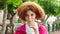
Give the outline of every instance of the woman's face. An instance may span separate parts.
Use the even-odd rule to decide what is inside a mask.
[[[36,14],[30,10],[26,12],[25,18],[26,22],[30,23],[31,22],[35,22],[35,20]]]

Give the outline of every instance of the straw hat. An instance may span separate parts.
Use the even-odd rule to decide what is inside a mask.
[[[26,9],[26,8],[29,9],[29,7],[32,7],[30,9],[31,9],[37,13],[36,15],[38,15],[36,18],[36,19],[42,19],[45,16],[45,13],[44,10],[42,9],[42,7],[35,3],[35,2],[31,2],[32,1],[25,2],[19,6],[17,9],[17,13],[19,17],[20,18],[22,19],[25,20],[25,18],[24,18],[24,12],[25,12],[24,9]],[[28,7],[28,8],[27,7]]]

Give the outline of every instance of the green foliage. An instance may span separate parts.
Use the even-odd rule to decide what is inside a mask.
[[[13,0],[12,3],[13,1],[13,6],[16,7],[17,7],[22,4],[22,0]]]
[[[11,4],[12,4],[12,0],[8,0],[6,1],[8,5]]]
[[[38,3],[38,1],[36,0],[22,0],[22,2],[30,1]]]
[[[15,14],[15,12],[13,10],[17,8],[18,6],[22,4],[22,0],[7,0],[6,3],[7,1],[8,9],[8,13],[10,13],[13,17]]]
[[[4,8],[3,7],[2,1],[0,0],[0,9]]]
[[[7,3],[8,5],[12,4],[14,8],[15,6],[15,8],[22,4],[22,0],[7,0]]]
[[[54,0],[38,0],[38,4],[43,7],[47,15],[49,15],[60,16],[60,1]]]
[[[7,0],[6,2],[8,6],[8,10],[10,14],[11,13],[14,14],[13,9],[15,9],[19,6],[24,2],[28,1],[32,1],[37,3],[44,9],[46,14],[49,15],[60,16],[60,1],[56,0]],[[2,7],[3,5],[1,1],[1,0],[0,1],[0,9],[4,8]]]
[[[38,3],[38,0],[31,0],[34,2]]]
[[[8,13],[10,13],[13,17],[15,14],[13,10],[14,8],[12,4],[8,5]],[[12,8],[11,9],[11,7],[12,7]]]

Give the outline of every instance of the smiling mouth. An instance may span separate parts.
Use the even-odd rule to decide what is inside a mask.
[[[30,19],[29,22],[31,22]]]
[[[27,21],[30,23],[32,21]]]

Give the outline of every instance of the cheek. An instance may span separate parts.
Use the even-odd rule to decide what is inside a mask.
[[[26,16],[25,18],[26,22],[28,19]]]
[[[32,18],[32,20],[35,20],[36,19],[34,15]]]

